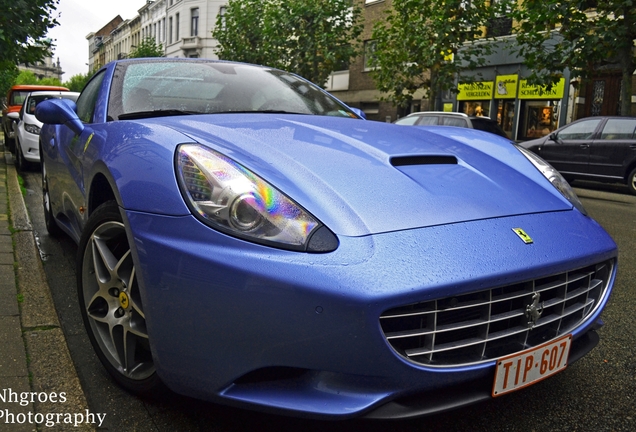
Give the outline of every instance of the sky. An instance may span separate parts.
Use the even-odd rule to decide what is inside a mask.
[[[98,31],[119,14],[124,20],[131,19],[137,15],[137,11],[145,4],[145,0],[61,0],[53,16],[60,15],[57,19],[60,24],[49,31],[48,36],[54,40],[55,47],[53,57],[55,63],[59,57],[63,72],[62,81],[68,81],[73,75],[88,73],[88,42],[86,37],[89,33]]]

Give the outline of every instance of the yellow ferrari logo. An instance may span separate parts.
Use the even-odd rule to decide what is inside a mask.
[[[129,300],[128,297],[125,292],[120,292],[119,297],[120,304],[123,309],[125,309],[127,308],[129,304]]]
[[[519,238],[526,244],[532,244],[533,240],[523,229],[519,228],[513,228],[512,230],[516,233]]]

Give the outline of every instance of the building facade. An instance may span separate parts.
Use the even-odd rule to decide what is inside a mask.
[[[28,64],[30,65],[22,64],[18,65],[18,69],[32,72],[38,79],[51,78],[55,78],[62,81],[62,76],[64,73],[61,66],[59,58],[58,58],[56,63],[52,57],[45,57],[43,60],[34,64]]]
[[[89,71],[95,70],[111,61],[127,57],[144,39],[151,38],[162,46],[166,57],[217,58],[215,53],[216,41],[211,36],[218,15],[223,13],[226,2],[215,0],[149,0],[138,9],[138,15],[130,19],[124,20],[119,15],[99,30],[86,36],[89,43]]]

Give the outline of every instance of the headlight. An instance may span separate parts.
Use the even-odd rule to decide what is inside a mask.
[[[587,213],[578,197],[569,184],[559,172],[543,159],[534,153],[520,146],[516,145],[517,149],[540,171],[561,194],[576,208],[585,215],[587,215]]]
[[[35,125],[31,124],[25,123],[24,127],[26,131],[32,134],[34,134],[39,135],[40,133],[41,128]]]
[[[196,216],[205,223],[225,233],[251,241],[287,249],[314,252],[330,252],[337,248],[338,240],[332,232],[301,207],[268,183],[247,169],[226,156],[205,147],[193,144],[186,144],[178,147],[176,157],[176,168],[179,185],[188,205]]]

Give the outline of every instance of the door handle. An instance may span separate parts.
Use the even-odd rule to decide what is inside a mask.
[[[589,148],[591,146],[588,144],[580,144],[580,148],[585,149]]]

